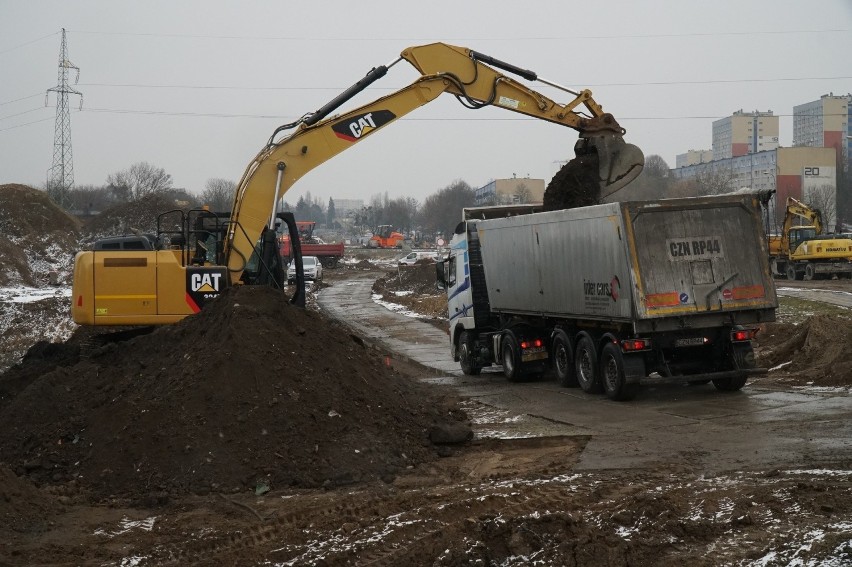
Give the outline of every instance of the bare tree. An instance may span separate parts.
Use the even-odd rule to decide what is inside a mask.
[[[648,175],[659,179],[668,178],[670,175],[670,168],[666,161],[661,156],[653,154],[646,157],[643,172]]]
[[[521,204],[526,204],[531,202],[532,196],[531,190],[527,186],[527,185],[522,182],[516,186],[514,195],[516,199],[516,203]]]
[[[475,192],[465,181],[457,180],[450,185],[427,197],[424,202],[419,214],[420,222],[426,232],[441,233],[448,242],[457,224],[462,220],[462,208],[474,206],[475,200]]]
[[[834,232],[837,221],[837,212],[836,193],[835,188],[829,185],[823,185],[818,187],[808,190],[804,196],[804,200],[808,206],[819,211],[821,216],[824,232]]]
[[[126,195],[132,200],[137,200],[147,195],[161,192],[172,187],[172,180],[171,175],[166,173],[164,169],[155,167],[147,162],[139,162],[132,165],[128,169],[111,174],[107,177],[107,184],[112,187],[115,193]]]
[[[717,167],[713,169],[707,168],[697,174],[695,179],[701,195],[713,195],[727,193],[737,189],[734,185],[734,176],[731,169],[722,169]]]
[[[206,181],[205,188],[201,195],[201,199],[205,205],[208,205],[212,211],[224,212],[229,210],[233,203],[234,196],[236,189],[236,182],[221,178],[211,178]]]

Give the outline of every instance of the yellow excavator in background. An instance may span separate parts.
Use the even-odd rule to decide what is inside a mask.
[[[773,275],[785,277],[790,280],[830,279],[835,275],[840,278],[852,278],[852,239],[840,236],[823,233],[823,221],[820,211],[809,206],[792,197],[788,197],[784,222],[781,234],[770,236],[768,243],[771,267]],[[793,226],[794,219],[804,219],[807,225]]]
[[[157,234],[114,237],[97,242],[93,249],[76,254],[72,296],[72,315],[75,323],[93,325],[147,325],[172,323],[203,308],[204,303],[218,296],[227,286],[240,283],[283,286],[284,278],[278,259],[275,225],[280,219],[288,224],[292,241],[298,240],[293,217],[276,211],[285,192],[307,172],[443,93],[454,95],[466,108],[498,107],[577,130],[580,136],[574,147],[577,157],[596,154],[595,167],[602,200],[638,177],[645,163],[642,150],[623,141],[624,128],[594,100],[589,90],[575,91],[537,76],[537,74],[470,49],[439,43],[406,48],[392,63],[373,68],[367,75],[316,111],[276,129],[265,146],[249,164],[238,185],[228,218],[205,211],[169,211],[157,219]],[[353,110],[326,118],[335,110],[376,81],[403,58],[422,74],[412,84]],[[574,97],[562,105],[496,70],[506,71],[528,81],[539,81]],[[291,301],[304,304],[302,285]],[[279,134],[288,130],[294,131],[278,141]]]

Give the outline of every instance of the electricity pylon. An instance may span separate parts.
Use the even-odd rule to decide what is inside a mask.
[[[79,68],[71,63],[68,58],[66,33],[63,27],[59,62],[58,85],[47,90],[46,94],[45,105],[47,105],[50,91],[57,93],[53,163],[49,171],[49,177],[47,189],[49,196],[58,204],[63,207],[68,207],[69,192],[74,183],[71,132],[70,110],[68,104],[68,94],[75,94],[80,96],[80,108],[82,108],[82,93],[69,86],[68,74],[71,69],[76,71],[75,85],[79,79]]]

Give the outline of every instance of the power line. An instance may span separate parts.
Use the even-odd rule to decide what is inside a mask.
[[[32,98],[42,96],[42,93],[37,93],[35,94],[20,98],[4,102],[0,102],[0,106],[13,103],[18,102]]]
[[[584,85],[588,87],[659,86],[723,84],[782,82],[789,82],[823,80],[845,80],[852,79],[852,76],[832,76],[830,77],[799,77],[777,78],[731,79],[688,80],[680,81],[657,81],[626,83],[593,83]],[[346,87],[261,87],[217,85],[166,85],[135,83],[83,83],[79,86],[90,87],[133,88],[166,89],[210,90],[245,90],[268,91],[307,91],[326,90],[341,91]],[[364,90],[380,90],[393,91],[402,87],[371,87]]]
[[[0,55],[13,51],[20,48],[54,36],[60,32],[54,32],[47,35],[18,45],[4,50],[0,51]]]
[[[19,128],[55,119],[52,117],[45,118],[26,123],[20,124],[14,126],[10,126],[5,128],[0,128],[0,132],[2,132]]]
[[[25,111],[14,114],[4,116],[0,116],[0,120],[4,120],[19,116],[44,109],[46,107],[42,106],[39,106],[39,107]]]
[[[511,41],[594,40],[675,38],[741,36],[807,34],[848,33],[850,29],[829,29],[780,30],[728,32],[699,32],[648,34],[565,36],[535,36],[442,38],[443,41]],[[399,37],[373,38],[362,37],[276,36],[249,36],[138,32],[70,30],[79,34],[177,38],[198,39],[233,40],[292,41],[352,42],[357,41],[370,42],[393,41],[435,41],[434,37],[409,38]]]

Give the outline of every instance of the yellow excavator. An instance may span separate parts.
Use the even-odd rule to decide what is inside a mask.
[[[781,234],[770,236],[768,243],[771,268],[774,275],[785,277],[790,280],[800,280],[829,279],[836,275],[839,278],[852,278],[852,239],[836,235],[824,234],[822,216],[819,210],[813,208],[792,197],[788,197],[784,222]],[[792,226],[795,219],[802,219],[809,224],[798,226]]]
[[[96,242],[92,249],[76,254],[72,296],[72,315],[75,322],[88,325],[148,325],[172,323],[198,311],[231,284],[259,284],[283,287],[284,277],[278,258],[275,226],[279,221],[287,223],[292,242],[298,241],[293,217],[276,211],[285,192],[307,172],[443,93],[451,94],[470,110],[493,106],[565,126],[580,132],[574,149],[577,157],[595,155],[593,179],[599,179],[599,198],[608,197],[638,176],[645,164],[642,150],[623,141],[624,128],[594,100],[589,90],[576,91],[539,77],[536,73],[464,47],[435,43],[407,48],[393,62],[371,69],[366,76],[317,110],[276,129],[265,146],[249,164],[238,185],[228,217],[205,211],[170,211],[157,218],[157,234],[113,237]],[[353,110],[329,117],[335,110],[376,81],[401,60],[406,60],[422,74],[412,84]],[[531,81],[538,81],[572,96],[562,105],[497,70]],[[298,285],[291,302],[304,304],[303,286]],[[301,278],[301,263],[297,261],[297,279]]]

